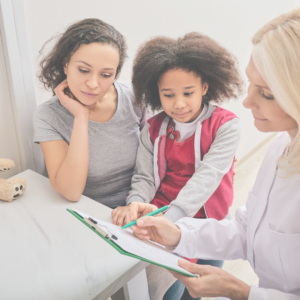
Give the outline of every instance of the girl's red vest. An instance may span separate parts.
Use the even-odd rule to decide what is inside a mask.
[[[208,218],[214,218],[218,220],[224,219],[227,215],[229,211],[229,207],[232,205],[233,199],[233,186],[232,179],[234,163],[232,161],[232,165],[228,173],[224,175],[219,186],[207,201],[204,206],[205,213]],[[237,117],[231,112],[221,108],[222,107],[216,107],[211,116],[202,122],[199,152],[201,149],[201,161],[206,153],[208,153],[209,149],[215,138],[218,130],[223,124],[232,119]],[[165,112],[161,112],[148,120],[149,126],[150,124],[149,131],[151,140],[154,146],[158,148],[154,153],[157,153],[157,161],[159,181],[161,182],[166,174],[167,164],[165,153],[167,132],[159,136],[161,126],[165,118],[168,117]],[[199,183],[199,189],[201,189],[201,183]],[[197,145],[195,145],[195,149],[197,149]],[[191,153],[191,155],[195,155],[195,153]]]

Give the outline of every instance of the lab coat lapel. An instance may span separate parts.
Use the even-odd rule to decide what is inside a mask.
[[[276,174],[277,159],[283,152],[285,148],[287,143],[283,143],[282,140],[276,137],[273,142],[266,155],[260,168],[253,188],[251,192],[252,196],[256,198],[256,199],[248,212],[248,245],[247,249],[248,255],[248,259],[251,265],[254,266],[253,247],[253,242],[256,230],[263,216],[267,206],[270,191],[272,187]]]

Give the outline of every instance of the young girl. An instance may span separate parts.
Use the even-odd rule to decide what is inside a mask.
[[[225,49],[208,37],[197,33],[190,33],[176,40],[164,37],[157,37],[145,43],[139,50],[135,59],[132,80],[136,99],[139,103],[143,103],[155,110],[164,109],[162,112],[149,119],[141,133],[136,165],[136,172],[132,180],[132,189],[127,198],[127,207],[115,209],[112,214],[114,223],[120,225],[137,217],[137,212],[132,209],[130,204],[134,202],[142,202],[148,204],[146,209],[151,210],[171,204],[170,209],[164,214],[167,218],[174,222],[183,217],[224,219],[228,214],[233,198],[233,189],[232,178],[234,157],[240,138],[241,125],[239,119],[231,112],[221,108],[215,104],[221,104],[226,100],[238,98],[243,90],[243,82],[240,76],[235,58]],[[162,269],[156,272],[165,273],[164,277],[157,275],[158,280],[157,285],[162,286],[162,281],[166,280],[167,272]],[[199,261],[199,263],[223,266],[223,261]],[[156,296],[151,298],[159,299],[158,290],[164,290],[149,285],[150,295],[152,290],[156,290]],[[172,295],[173,300],[181,297]]]

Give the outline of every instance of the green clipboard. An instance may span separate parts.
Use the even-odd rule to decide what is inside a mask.
[[[182,274],[189,277],[197,277],[197,276],[186,273],[172,268],[149,260],[144,258],[130,253],[125,251],[111,240],[103,236],[97,231],[93,228],[87,223],[83,220],[83,218],[74,211],[69,209],[66,210],[69,212],[83,223],[98,235],[112,246],[121,254],[129,256],[146,262],[160,266]]]

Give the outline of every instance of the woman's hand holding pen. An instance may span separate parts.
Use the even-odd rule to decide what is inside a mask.
[[[65,80],[60,83],[54,90],[56,95],[60,101],[61,104],[72,113],[75,118],[81,116],[87,117],[88,119],[89,113],[89,107],[82,104],[78,101],[71,98],[70,97],[70,96],[65,93],[65,91],[68,87],[68,83],[66,78]]]
[[[181,235],[181,231],[179,227],[173,223],[163,216],[156,216],[152,217],[144,217],[138,220],[136,225],[131,227],[134,235],[138,238],[142,240],[151,240],[160,244],[166,246],[176,247],[180,241]],[[139,212],[143,212],[145,215],[144,210],[145,210],[144,203],[136,203]],[[146,212],[149,213],[150,211]]]
[[[137,221],[137,225],[130,227],[133,231],[133,234],[137,237],[142,240],[151,240],[166,246],[176,247],[180,240],[181,236],[181,232],[178,226],[173,223],[163,216],[157,216],[153,217],[144,217]],[[124,225],[145,215],[158,209],[155,205],[149,204],[148,203],[132,202],[131,204],[125,207],[118,207],[112,211],[112,215],[113,223],[119,226]]]

